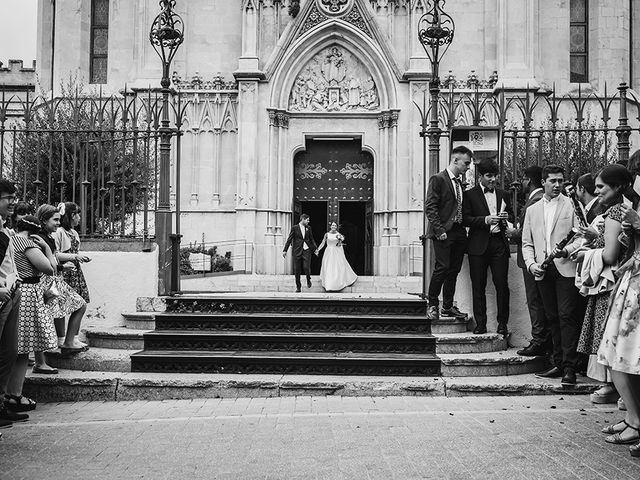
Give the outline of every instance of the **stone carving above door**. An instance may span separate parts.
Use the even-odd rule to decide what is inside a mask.
[[[318,0],[319,5],[322,10],[326,14],[334,16],[342,14],[348,10],[353,0]]]
[[[337,45],[325,49],[312,58],[305,66],[295,80],[289,98],[289,111],[296,112],[328,112],[371,111],[379,110],[379,100],[377,87],[367,67],[356,57],[352,53]]]

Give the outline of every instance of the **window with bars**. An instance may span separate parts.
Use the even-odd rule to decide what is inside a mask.
[[[90,83],[97,84],[103,84],[107,82],[108,39],[109,7],[109,0],[92,0],[91,13],[91,29],[90,52]]]
[[[570,0],[570,82],[575,83],[588,83],[588,0]]]

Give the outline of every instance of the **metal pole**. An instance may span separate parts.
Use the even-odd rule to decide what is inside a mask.
[[[159,200],[156,212],[156,240],[159,250],[159,291],[161,295],[168,295],[172,292],[170,266],[172,262],[171,248],[172,244],[170,237],[172,233],[172,219],[170,201],[170,176],[171,132],[169,117],[169,95],[170,91],[169,66],[166,62],[163,66],[163,76],[161,81],[162,93],[162,115],[161,124],[159,130],[160,135],[159,196]]]
[[[420,135],[422,138],[423,175],[423,231],[420,239],[422,243],[422,291],[421,298],[425,301],[428,297],[428,285],[431,275],[430,268],[430,251],[427,236],[427,226],[426,205],[428,184],[427,155],[427,138],[426,119],[423,119]],[[426,93],[423,93],[423,112],[426,113]]]

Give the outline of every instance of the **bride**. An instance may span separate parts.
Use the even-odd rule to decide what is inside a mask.
[[[321,244],[316,251],[316,256],[325,246],[327,247],[322,260],[320,276],[322,284],[326,291],[339,291],[352,284],[356,281],[357,276],[350,266],[345,256],[342,245],[344,238],[338,231],[336,222],[330,223],[330,231],[325,234]]]

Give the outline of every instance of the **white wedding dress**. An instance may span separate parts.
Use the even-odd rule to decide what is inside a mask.
[[[322,285],[326,291],[339,291],[352,284],[356,281],[357,276],[346,259],[342,245],[338,246],[338,242],[337,234],[327,233],[326,247],[322,261],[320,276]]]

